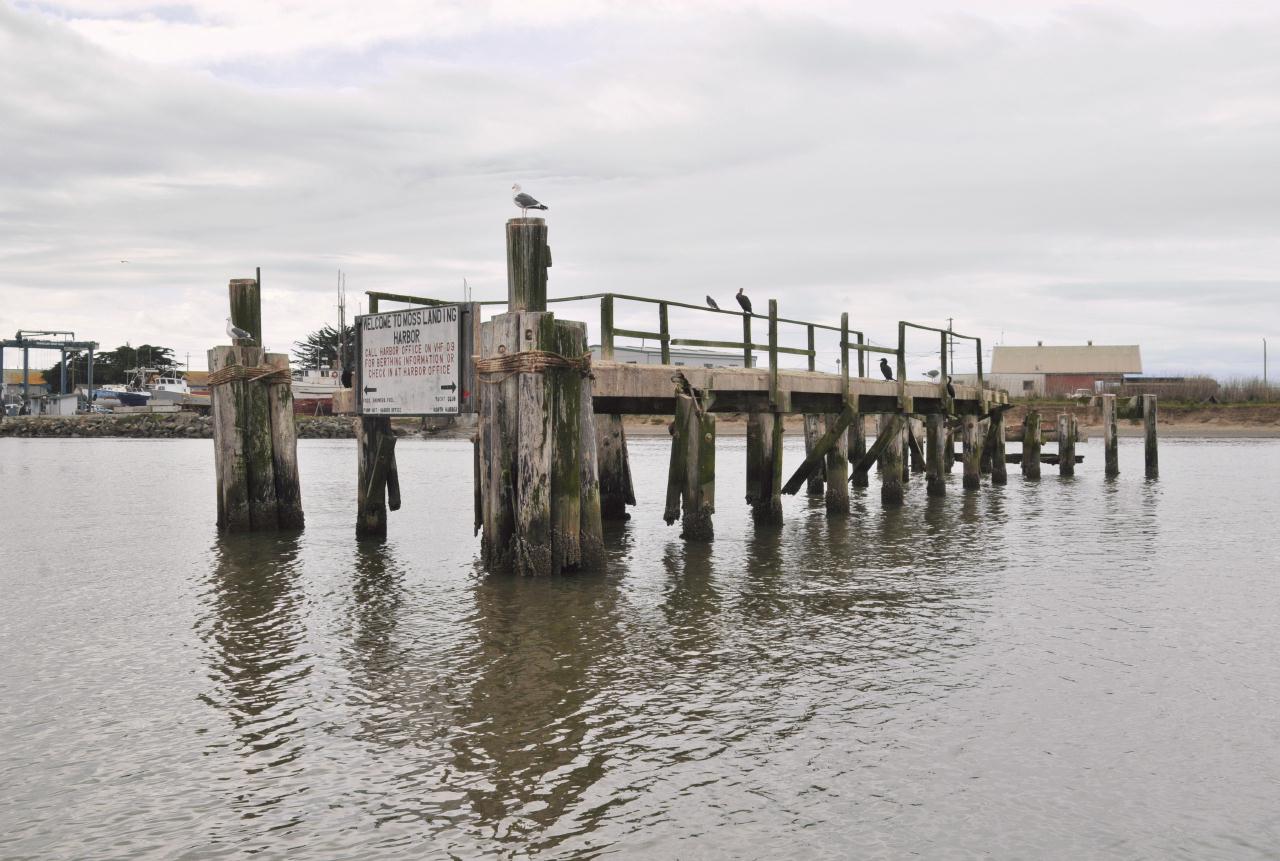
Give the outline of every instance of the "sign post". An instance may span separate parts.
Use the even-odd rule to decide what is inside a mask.
[[[357,348],[360,360],[357,396],[359,414],[366,416],[405,416],[458,415],[463,400],[462,375],[463,350],[461,321],[465,315],[460,305],[441,305],[357,316],[356,321]]]

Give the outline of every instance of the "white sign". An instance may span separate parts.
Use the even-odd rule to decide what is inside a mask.
[[[360,316],[361,358],[360,394],[362,415],[412,415],[455,414],[459,413],[459,334],[459,305],[447,305]]]

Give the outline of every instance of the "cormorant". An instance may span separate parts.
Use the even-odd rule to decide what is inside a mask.
[[[527,193],[523,193],[519,184],[513,184],[512,189],[513,193],[513,201],[516,206],[522,210],[522,216],[527,216],[527,209],[547,210],[549,208],[542,204]]]
[[[706,298],[706,302],[709,307],[715,310],[720,310],[718,305],[713,298],[708,295]]]
[[[945,389],[950,400],[954,400],[956,396],[956,392],[949,375],[946,379]]]
[[[882,357],[880,360],[880,369],[885,379],[891,381],[894,379],[890,366],[886,358]]]
[[[736,295],[736,298],[739,304],[747,314],[752,314],[752,305],[750,300],[744,293],[744,289],[741,287]]]

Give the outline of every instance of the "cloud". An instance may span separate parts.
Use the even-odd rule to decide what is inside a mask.
[[[0,6],[0,140],[6,161],[0,184],[0,328],[71,328],[111,346],[127,340],[168,344],[198,354],[221,337],[226,281],[263,266],[267,339],[279,348],[332,319],[337,268],[347,270],[349,287],[458,297],[463,276],[480,297],[504,296],[502,221],[514,213],[505,190],[516,179],[551,205],[552,294],[610,291],[700,301],[709,292],[727,302],[740,285],[758,301],[776,296],[785,315],[836,322],[844,309],[880,343],[894,339],[897,319],[954,324],[986,341],[1142,343],[1148,369],[1255,372],[1253,340],[1280,332],[1274,263],[1280,250],[1280,21],[1230,6],[1207,19],[1200,6],[1054,7],[986,2],[957,17],[942,3],[853,18],[843,4],[809,6],[800,14],[783,5],[488,4],[376,4],[356,15],[344,4],[107,2]],[[735,320],[678,322],[734,338]],[[648,329],[647,311],[619,308]]]

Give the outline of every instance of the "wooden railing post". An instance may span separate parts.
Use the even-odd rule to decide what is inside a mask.
[[[811,373],[816,370],[815,335],[814,325],[810,324],[807,327],[807,344],[809,353],[808,358],[808,369]]]
[[[744,367],[748,368],[752,367],[752,347],[751,314],[743,312],[743,339],[744,361]]]
[[[778,410],[778,350],[777,303],[776,299],[769,299],[769,306],[768,344],[769,352],[769,399],[770,405],[774,410]]]
[[[610,294],[601,298],[601,361],[614,361],[614,296]]]
[[[661,338],[660,346],[661,354],[661,361],[663,365],[670,365],[670,336],[669,327],[668,304],[665,302],[659,302],[659,331]]]
[[[848,325],[848,312],[841,312],[841,333],[840,337],[841,357],[840,361],[842,378],[842,399],[843,405],[848,406],[850,402],[849,344],[848,339],[849,334]]]
[[[865,377],[865,356],[864,351],[860,349],[858,352],[858,374],[859,378]],[[860,347],[865,345],[865,336],[861,333],[859,333],[857,342]]]
[[[952,411],[953,405],[947,394],[946,388],[950,372],[947,357],[948,341],[946,331],[940,333],[940,375],[939,379],[940,393],[940,397],[943,401],[948,415]]]

